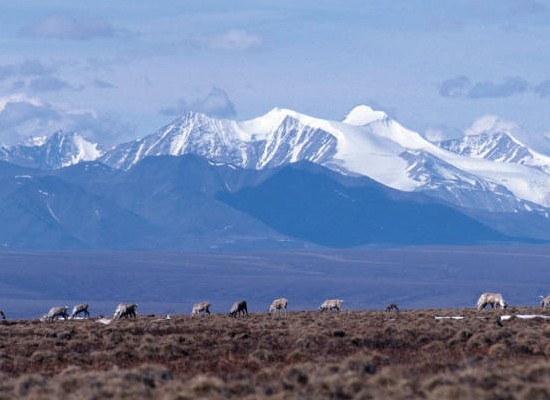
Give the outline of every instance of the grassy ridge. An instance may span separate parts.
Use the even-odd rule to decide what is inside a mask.
[[[550,397],[550,322],[540,319],[499,321],[500,311],[488,310],[478,313],[470,309],[418,310],[393,313],[358,311],[337,313],[295,312],[273,317],[263,314],[251,314],[248,318],[232,319],[222,315],[199,318],[179,315],[168,321],[153,316],[103,325],[91,320],[44,323],[33,321],[8,321],[0,324],[0,398],[42,398],[85,399],[122,398],[135,399],[158,398],[166,399],[225,398],[243,399],[282,398],[348,399],[355,398],[424,398],[529,399]],[[540,307],[508,309],[507,313],[540,313]],[[434,315],[465,315],[465,320],[435,320]]]

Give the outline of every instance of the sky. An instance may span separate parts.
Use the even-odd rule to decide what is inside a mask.
[[[217,117],[243,120],[262,115],[277,106],[319,117],[340,120],[355,106],[363,103],[384,111],[405,126],[436,140],[475,132],[481,129],[509,129],[521,140],[541,151],[550,152],[550,3],[537,0],[421,0],[370,1],[222,0],[129,0],[82,2],[51,0],[20,0],[3,4],[0,21],[0,143],[9,144],[20,142],[29,136],[52,134],[55,130],[76,131],[107,146],[147,135],[191,109]]]

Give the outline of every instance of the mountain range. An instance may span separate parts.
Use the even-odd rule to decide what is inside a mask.
[[[508,132],[484,132],[452,140],[431,142],[420,134],[404,127],[384,113],[365,106],[357,106],[340,122],[308,116],[288,109],[275,109],[260,117],[245,121],[224,120],[190,112],[148,136],[107,149],[74,133],[57,132],[48,137],[33,138],[20,145],[0,147],[0,239],[0,245],[7,248],[203,249],[254,249],[311,246],[345,247],[366,245],[451,244],[550,240],[550,158],[527,147]]]

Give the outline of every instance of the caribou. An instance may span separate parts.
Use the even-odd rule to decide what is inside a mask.
[[[319,310],[320,312],[334,310],[341,311],[343,302],[343,300],[339,299],[329,299],[331,300],[326,300],[320,305]]]
[[[493,308],[498,308],[496,307],[506,308],[507,304],[504,300],[502,294],[490,293],[482,293],[479,298],[476,305],[478,311],[483,310],[488,304]]]
[[[206,301],[198,303],[197,303],[193,306],[191,314],[193,316],[199,316],[201,312],[205,314],[206,314],[210,315],[210,311],[211,303]]]
[[[271,314],[276,311],[280,312],[284,312],[286,314],[288,302],[286,298],[279,298],[274,300],[268,308],[268,313]]]
[[[5,314],[1,309],[0,312],[0,317],[2,320],[6,320],[6,318]]]
[[[67,312],[68,308],[68,306],[61,306],[57,307],[52,307],[47,314],[46,314],[40,319],[43,321],[53,321],[62,317],[66,320],[70,317],[69,316]]]
[[[84,303],[83,304],[79,304],[74,306],[72,310],[72,312],[70,316],[71,319],[75,319],[79,314],[84,314],[86,318],[89,318],[90,316],[88,309],[88,304]]]
[[[134,303],[120,303],[117,307],[113,315],[113,320],[116,320],[124,318],[137,318],[137,309],[138,305]]]
[[[397,304],[394,303],[390,303],[385,309],[384,311],[389,312],[396,311],[394,312],[399,312],[399,308],[398,308]]]
[[[541,299],[541,303],[540,304],[542,308],[546,308],[546,307],[550,306],[550,294],[545,297]]]
[[[247,304],[245,300],[239,300],[234,303],[229,312],[228,315],[232,317],[236,317],[240,315],[244,316],[249,314],[248,313],[247,308]]]

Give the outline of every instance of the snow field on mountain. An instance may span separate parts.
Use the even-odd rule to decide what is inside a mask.
[[[335,164],[352,172],[367,176],[385,185],[404,191],[422,190],[422,179],[416,179],[407,172],[408,164],[400,155],[407,150],[423,150],[459,169],[488,181],[503,185],[519,198],[545,206],[550,206],[550,175],[540,170],[522,164],[496,162],[479,158],[462,156],[443,149],[428,141],[418,133],[405,128],[382,113],[374,111],[369,106],[357,106],[344,120],[354,124],[325,121],[286,110],[274,110],[262,117],[256,118],[252,124],[243,124],[249,129],[261,128],[264,138],[271,123],[271,132],[283,119],[285,114],[299,120],[302,124],[320,128],[338,139],[337,152],[332,162],[326,163],[329,167]],[[543,164],[550,165],[550,159],[542,156],[536,159]],[[357,126],[363,122],[367,124]]]

